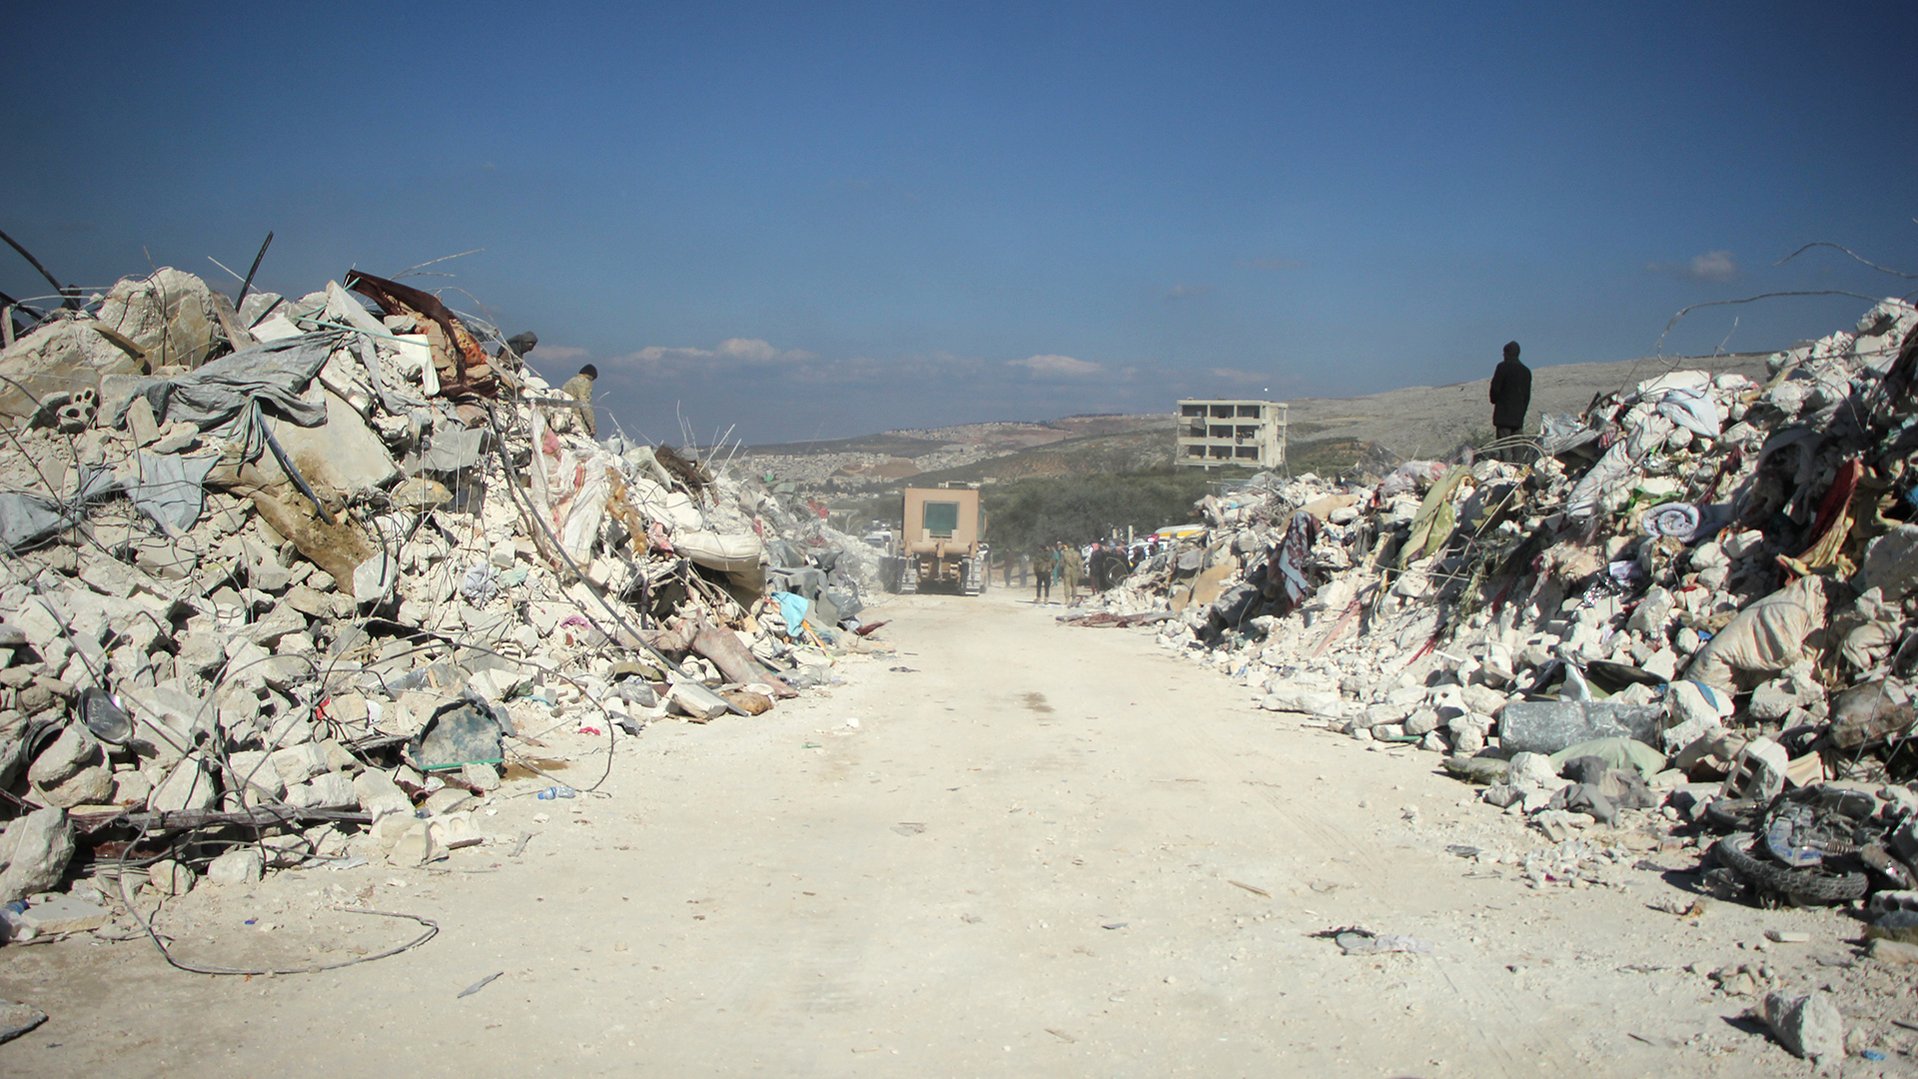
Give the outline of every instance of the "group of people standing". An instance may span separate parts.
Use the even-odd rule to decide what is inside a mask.
[[[1121,581],[1133,567],[1134,561],[1120,544],[1094,541],[1086,554],[1064,541],[1057,541],[1032,555],[1007,560],[1005,569],[1009,586],[1016,561],[1021,585],[1029,566],[1034,575],[1034,604],[1049,603],[1055,585],[1063,591],[1063,603],[1070,605],[1077,603],[1082,582],[1092,591],[1103,591]]]
[[[1050,602],[1053,585],[1057,583],[1062,587],[1066,605],[1077,602],[1079,585],[1084,576],[1085,564],[1078,550],[1059,540],[1048,547],[1043,549],[1032,558],[1035,577],[1035,604]]]

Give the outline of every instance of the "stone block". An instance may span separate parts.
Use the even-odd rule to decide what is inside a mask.
[[[1447,725],[1453,750],[1457,753],[1469,756],[1476,754],[1484,748],[1486,743],[1485,728],[1473,717],[1468,715],[1453,719]]]
[[[461,768],[461,776],[465,781],[481,791],[492,791],[499,788],[501,781],[500,774],[494,765],[480,763],[468,763]]]
[[[320,808],[341,809],[354,807],[358,804],[353,779],[338,773],[327,773],[315,777],[307,783],[289,786],[287,797],[287,804],[300,808]]]
[[[1795,996],[1779,990],[1765,996],[1761,1014],[1779,1042],[1795,1055],[1817,1061],[1838,1061],[1844,1056],[1844,1019],[1831,999],[1824,991]]]
[[[150,864],[147,869],[147,887],[161,896],[178,896],[190,892],[199,879],[193,869],[181,862],[170,859],[163,859]]]
[[[397,842],[424,819],[413,813],[389,814],[377,817],[368,833],[382,852],[390,851]]]
[[[430,829],[435,845],[444,850],[453,850],[482,844],[485,838],[474,823],[469,813],[451,813],[430,821]]]
[[[1375,704],[1366,707],[1360,722],[1367,728],[1374,728],[1389,724],[1401,724],[1409,713],[1409,708],[1388,704]]]
[[[473,804],[475,798],[470,794],[457,788],[445,787],[428,796],[420,808],[431,815],[443,815]]]
[[[1661,639],[1674,611],[1676,604],[1672,593],[1660,586],[1654,585],[1646,590],[1626,622],[1627,629]]]
[[[1437,730],[1440,723],[1440,714],[1436,709],[1429,707],[1418,709],[1406,718],[1402,728],[1407,735],[1424,736]]]
[[[268,759],[270,764],[277,772],[284,786],[290,788],[326,771],[328,767],[328,755],[320,744],[308,742],[304,744],[288,746],[273,752]]]
[[[1531,752],[1518,752],[1511,757],[1507,781],[1517,787],[1540,787],[1555,788],[1561,784],[1557,769],[1547,755]]]
[[[264,869],[264,861],[260,850],[253,846],[242,846],[228,851],[215,858],[208,866],[205,878],[209,883],[224,885],[241,885],[253,883],[261,879]]]
[[[326,770],[352,775],[363,768],[363,763],[335,739],[327,739],[317,743],[324,755],[326,763]]]
[[[234,784],[243,784],[244,798],[249,804],[263,800],[282,801],[286,790],[286,783],[278,768],[270,762],[270,754],[263,751],[238,751],[229,755],[228,762]]]
[[[113,790],[113,773],[104,760],[87,766],[56,784],[36,788],[47,804],[69,809],[84,805],[100,805],[109,803]]]
[[[64,808],[49,807],[33,811],[8,823],[0,836],[0,904],[15,902],[28,895],[52,889],[58,885],[74,852],[74,836]]]
[[[130,745],[139,756],[170,765],[188,753],[198,737],[213,734],[219,715],[206,697],[188,691],[176,680],[153,686],[120,686],[118,695],[134,723]]]
[[[148,802],[149,808],[157,812],[165,812],[210,809],[216,804],[219,792],[213,778],[198,758],[189,758],[179,762],[155,788]]]
[[[383,772],[368,768],[353,778],[352,785],[357,804],[377,822],[382,818],[391,815],[411,816],[414,808],[411,800],[397,784]]]
[[[1487,716],[1497,716],[1505,706],[1508,700],[1508,695],[1483,684],[1467,684],[1461,688],[1460,694],[1465,711]]]
[[[382,487],[399,478],[400,472],[384,443],[346,399],[326,388],[324,392],[327,420],[317,427],[303,428],[288,423],[275,424],[275,434],[291,458],[298,462],[307,481],[317,489],[329,489],[349,496],[377,487]],[[269,457],[259,464],[263,473],[276,478],[282,473],[276,462]]]
[[[1918,945],[1894,940],[1879,938],[1871,941],[1868,948],[1868,956],[1878,963],[1885,966],[1908,967],[1918,966]]]
[[[287,605],[280,605],[269,609],[263,616],[244,627],[241,631],[247,638],[264,647],[275,647],[284,637],[306,633],[308,623],[307,616]]]
[[[446,852],[435,841],[434,830],[430,821],[416,819],[392,818],[396,825],[403,823],[405,828],[395,827],[390,843],[386,844],[386,860],[393,865],[403,867],[420,866],[444,857]]]
[[[1660,735],[1660,745],[1669,754],[1675,754],[1703,738],[1715,735],[1724,729],[1714,716],[1697,716],[1663,730]]]
[[[319,618],[330,617],[332,613],[332,600],[330,596],[303,584],[290,586],[281,599],[283,605],[309,618]]]
[[[257,691],[265,684],[265,666],[272,658],[264,647],[244,637],[237,636],[228,639],[225,649],[226,657],[226,675],[229,685]]]
[[[73,777],[89,766],[99,765],[105,757],[98,741],[83,727],[76,723],[69,723],[53,741],[40,751],[28,769],[28,780],[37,788],[44,789],[56,786]]]
[[[1750,696],[1747,708],[1749,716],[1762,721],[1776,721],[1785,717],[1797,705],[1797,698],[1790,685],[1783,679],[1775,679],[1757,687]]]
[[[1899,601],[1918,587],[1918,525],[1904,524],[1871,541],[1866,550],[1862,564],[1853,582],[1854,587],[1861,592],[1876,587],[1887,600]]]
[[[1407,714],[1413,708],[1424,702],[1427,691],[1423,685],[1399,685],[1387,692],[1383,703],[1402,708],[1401,715]]]
[[[142,807],[147,804],[152,792],[153,786],[144,774],[136,770],[114,772],[112,779],[112,787],[109,797],[111,804],[124,807]]]

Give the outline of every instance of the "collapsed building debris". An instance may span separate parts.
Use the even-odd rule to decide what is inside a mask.
[[[178,894],[204,879],[246,881],[274,869],[354,858],[413,865],[486,838],[471,806],[501,786],[503,767],[567,726],[612,740],[663,719],[754,715],[831,678],[835,653],[871,649],[857,616],[878,575],[877,554],[802,509],[687,452],[612,438],[597,442],[524,357],[534,337],[502,335],[415,288],[357,272],[301,298],[246,291],[237,308],[193,275],[167,268],[49,312],[0,352],[0,550],[0,901],[10,933],[33,933],[63,880],[88,879],[100,898]],[[765,617],[764,596],[801,607],[801,617]]]
[[[1297,713],[1349,737],[1446,753],[1446,770],[1482,785],[1481,799],[1527,819],[1561,848],[1591,823],[1688,828],[1724,884],[1775,902],[1837,902],[1908,894],[1918,871],[1918,748],[1910,687],[1918,661],[1918,396],[1918,310],[1890,299],[1869,310],[1854,329],[1770,357],[1768,382],[1675,369],[1595,400],[1582,416],[1546,416],[1526,461],[1409,462],[1374,484],[1262,475],[1199,504],[1209,532],[1144,562],[1080,624],[1148,624],[1163,613],[1157,639],[1243,681],[1270,711]],[[1872,918],[1893,939],[1918,916],[1887,900]]]

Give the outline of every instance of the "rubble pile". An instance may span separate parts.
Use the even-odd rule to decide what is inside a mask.
[[[757,713],[826,680],[834,651],[862,649],[859,598],[877,583],[877,554],[750,481],[737,481],[674,449],[588,438],[578,405],[526,365],[530,334],[504,342],[494,328],[453,313],[431,294],[358,272],[302,298],[249,293],[237,307],[193,275],[167,268],[46,315],[18,338],[10,311],[0,370],[0,750],[0,899],[17,929],[22,901],[87,872],[172,895],[205,874],[241,880],[317,857],[367,857],[416,864],[438,849],[480,841],[473,820],[451,807],[495,788],[514,749],[563,726],[610,738],[670,715],[700,720]]]
[[[1911,679],[1918,661],[1918,478],[1911,463],[1918,448],[1918,310],[1890,299],[1870,309],[1854,329],[1770,357],[1768,381],[1674,370],[1593,402],[1581,417],[1546,416],[1537,440],[1506,458],[1408,463],[1369,486],[1261,474],[1234,492],[1202,501],[1208,535],[1150,559],[1103,599],[1107,617],[1171,611],[1157,630],[1165,647],[1187,651],[1254,688],[1266,710],[1302,713],[1354,738],[1412,745],[1447,755],[1448,770],[1484,785],[1483,800],[1527,816],[1558,843],[1578,828],[1631,816],[1704,821],[1713,801],[1741,860],[1831,876],[1844,869],[1819,863],[1876,850],[1876,887],[1910,889],[1918,858]],[[1782,810],[1803,789],[1859,791],[1858,798],[1812,798],[1795,816]],[[1790,819],[1831,841],[1794,843]]]

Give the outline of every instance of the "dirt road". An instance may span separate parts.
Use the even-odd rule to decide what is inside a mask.
[[[1590,1075],[1809,1073],[1809,1067],[1734,1020],[1750,1001],[1715,995],[1707,971],[1741,962],[1789,967],[1817,985],[1819,957],[1848,954],[1824,914],[1716,906],[1690,920],[1647,907],[1680,891],[1640,860],[1689,867],[1690,853],[1620,850],[1599,886],[1527,885],[1515,858],[1543,842],[1434,771],[1435,757],[1302,728],[1299,717],[1257,712],[1230,678],[1159,650],[1148,631],[1067,628],[1014,594],[976,598],[900,597],[887,604],[889,654],[841,660],[846,683],[752,720],[660,724],[618,745],[602,796],[535,801],[536,780],[510,782],[480,819],[494,840],[423,870],[374,865],[277,873],[255,887],[203,886],[160,915],[181,956],[234,966],[360,955],[406,941],[417,925],[330,911],[333,902],[419,915],[439,923],[439,937],[400,956],[305,976],[218,978],[169,971],[150,943],[85,939],[0,949],[0,997],[31,1002],[53,1018],[0,1051],[0,1070],[16,1075],[334,1074],[339,1075],[1529,1075],[1571,1067]],[[1315,932],[1354,924],[1418,939],[1431,952],[1349,956]],[[581,787],[605,767],[605,740],[568,732],[551,745]],[[1812,942],[1757,952],[1766,927],[1812,928]]]

